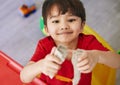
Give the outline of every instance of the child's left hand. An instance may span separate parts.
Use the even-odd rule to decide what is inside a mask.
[[[99,57],[94,55],[94,50],[83,50],[83,51],[82,55],[78,56],[78,62],[77,66],[79,71],[82,73],[88,73],[92,71],[95,66],[98,62]]]

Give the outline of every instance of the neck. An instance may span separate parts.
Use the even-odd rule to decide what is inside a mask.
[[[61,45],[65,46],[69,49],[73,50],[77,48],[78,40],[77,38],[76,40],[74,40],[68,43],[69,42],[55,42],[56,44],[56,46]]]

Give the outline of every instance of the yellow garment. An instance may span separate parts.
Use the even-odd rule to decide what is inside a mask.
[[[92,85],[115,85],[116,75],[116,70],[101,64],[97,64],[93,71],[92,76]],[[99,41],[100,42],[104,45],[102,46],[104,46],[112,51],[114,50],[110,47],[110,46],[102,37],[89,27],[90,26],[85,25],[84,29],[84,33],[87,34],[93,34],[95,37],[96,35],[96,37]]]

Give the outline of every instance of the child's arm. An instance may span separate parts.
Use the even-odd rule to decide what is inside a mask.
[[[120,55],[116,53],[111,51],[106,51],[108,52],[104,51],[95,51],[97,52],[93,52],[95,53],[93,54],[98,53],[95,55],[99,56],[99,60],[98,63],[104,64],[108,66],[113,68],[118,69],[120,68]]]
[[[36,63],[32,61],[30,61],[22,70],[20,73],[20,78],[23,83],[28,83],[32,81],[38,74],[42,74],[41,73],[40,71],[41,71],[40,67],[41,67],[38,62]],[[39,60],[39,62],[40,62],[40,61]],[[38,66],[39,66],[39,67],[38,68]]]
[[[83,55],[78,58],[78,62],[77,66],[79,70],[83,73],[87,73],[91,72],[97,63],[100,63],[108,66],[116,69],[120,68],[120,55],[119,55],[116,53],[110,51],[106,51],[92,50],[86,50],[88,51],[84,50],[83,53]]]
[[[60,68],[60,66],[61,62],[59,58],[55,56],[54,56],[53,52],[54,53],[55,48],[53,48],[50,54],[46,55],[46,57],[45,58],[38,61],[39,62],[34,62],[30,61],[29,64],[26,65],[23,69],[20,74],[20,79],[21,77],[22,82],[27,83],[31,82],[36,76],[41,74],[42,73],[43,73],[49,76],[49,77],[55,75]]]

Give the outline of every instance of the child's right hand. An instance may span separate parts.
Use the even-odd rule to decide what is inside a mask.
[[[56,47],[53,47],[51,53],[47,55],[46,56],[44,59],[40,60],[42,67],[41,65],[41,70],[43,71],[40,71],[51,78],[53,78],[57,73],[61,66],[59,65],[63,63],[62,62],[59,58],[54,55],[54,54]]]

